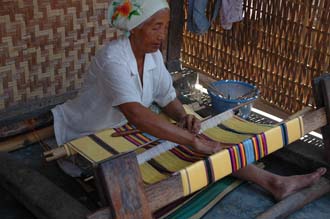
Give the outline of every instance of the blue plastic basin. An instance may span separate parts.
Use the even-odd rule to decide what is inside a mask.
[[[255,86],[245,82],[233,80],[222,80],[211,83],[214,86],[223,94],[223,98],[213,93],[212,91],[208,90],[209,95],[211,99],[212,106],[217,113],[221,113],[238,105],[242,103],[250,101],[257,98],[259,94],[259,90],[257,90],[254,96],[248,98],[238,99],[237,98],[255,89]],[[251,113],[252,103],[242,107],[237,114],[243,118],[247,118]]]

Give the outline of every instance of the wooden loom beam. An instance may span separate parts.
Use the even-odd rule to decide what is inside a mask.
[[[154,212],[159,209],[176,200],[183,197],[183,189],[181,186],[182,184],[180,175],[174,175],[158,183],[146,187],[144,193],[148,201],[151,212]],[[324,108],[320,108],[320,109],[310,112],[303,116],[304,129],[304,133],[306,134],[327,124],[326,114]],[[112,210],[118,211],[120,209],[113,209],[109,208],[103,208],[92,214],[87,217],[89,219],[103,219],[106,214],[108,218],[111,211]],[[126,173],[126,175],[130,175],[131,173],[129,169],[129,174]],[[105,162],[111,162],[111,159]],[[124,180],[120,182],[125,182]]]

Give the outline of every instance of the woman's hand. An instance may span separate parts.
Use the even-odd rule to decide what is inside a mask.
[[[232,147],[232,145],[227,144],[223,144],[219,142],[214,141],[205,139],[198,136],[196,136],[195,144],[193,145],[195,149],[203,153],[208,154],[212,154],[220,151],[224,149]]]
[[[181,118],[178,124],[179,127],[186,129],[190,132],[194,134],[198,134],[201,127],[201,123],[199,119],[197,119],[194,115],[188,114],[185,115],[185,116]]]

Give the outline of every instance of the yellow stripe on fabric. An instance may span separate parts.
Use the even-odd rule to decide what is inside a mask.
[[[112,156],[112,154],[100,146],[94,141],[92,140],[88,137],[84,137],[72,141],[68,144],[67,145],[72,148],[84,157],[92,162],[98,162],[108,158],[108,157]]]
[[[204,163],[203,161],[199,161],[185,168],[180,171],[181,176],[184,195],[187,195],[202,188],[208,184],[208,182],[205,168]]]
[[[204,131],[203,134],[212,139],[223,143],[233,144],[237,144],[250,137],[252,137],[252,135],[244,134],[239,134],[235,133],[225,130],[221,129],[217,127],[212,127],[214,128],[210,128]]]
[[[183,195],[186,196],[190,194],[191,194],[190,187],[190,182],[188,177],[188,173],[186,169],[182,169],[180,172],[181,179],[183,190]]]
[[[293,119],[287,122],[286,123],[287,130],[288,134],[288,144],[289,144],[299,139],[303,136],[304,131],[301,129],[303,129],[303,125],[301,117],[299,117],[294,119]]]
[[[174,155],[173,153],[169,152],[165,152],[160,155],[154,158],[152,158],[168,170],[175,172],[184,168],[192,164],[192,163],[181,159]]]
[[[209,159],[211,160],[213,168],[213,172],[215,180],[221,179],[222,178],[230,174],[231,172],[231,163],[230,156],[228,150],[224,150],[210,156]]]
[[[154,168],[149,164],[147,162],[145,163],[144,163],[139,166],[140,168],[141,174],[144,182],[148,184],[153,184],[162,180],[166,179],[167,177],[166,175],[162,174]]]
[[[283,140],[281,128],[282,127],[278,126],[273,128],[269,130],[268,130],[264,133],[266,138],[268,149],[268,154],[269,154],[283,147]]]
[[[240,117],[235,116],[231,118],[222,122],[221,124],[231,129],[241,133],[258,134],[267,130],[271,129],[275,125],[258,124],[241,119]]]

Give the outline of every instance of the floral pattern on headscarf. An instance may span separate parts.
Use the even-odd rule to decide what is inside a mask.
[[[127,17],[128,20],[130,20],[132,16],[137,16],[141,15],[141,7],[136,1],[132,0],[125,0],[124,2],[122,1],[114,1],[113,0],[112,5],[114,9],[114,12],[111,18],[111,22],[113,23],[114,21],[120,17]]]

